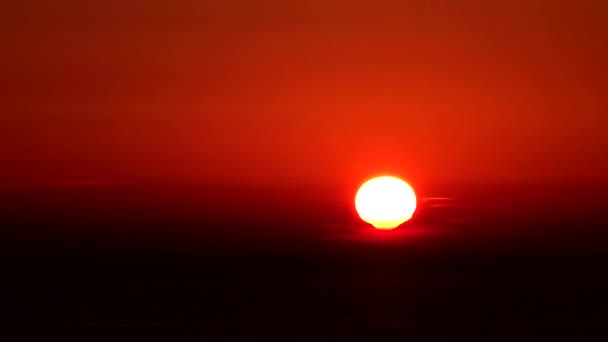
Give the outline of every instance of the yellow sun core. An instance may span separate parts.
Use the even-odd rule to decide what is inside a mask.
[[[390,176],[381,176],[369,180],[360,187],[355,198],[355,207],[361,219],[379,229],[393,229],[405,222],[411,219],[416,209],[416,196],[414,191],[411,186],[404,181],[396,177]]]

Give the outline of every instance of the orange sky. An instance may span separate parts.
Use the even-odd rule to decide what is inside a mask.
[[[2,73],[0,87],[0,176],[6,181],[158,180],[240,184],[340,184],[354,182],[377,172],[393,172],[420,183],[464,181],[497,182],[513,181],[608,180],[608,5],[603,1],[348,1],[344,0],[284,1],[106,1],[64,1],[42,2],[10,0],[0,6],[0,30]]]

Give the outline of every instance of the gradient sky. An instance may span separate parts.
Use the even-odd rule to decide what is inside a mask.
[[[600,1],[354,1],[338,0],[288,1],[102,0],[10,1],[0,4],[1,79],[0,88],[0,176],[4,182],[107,181],[153,180],[237,184],[341,184],[358,182],[369,175],[382,172],[396,173],[415,183],[608,180],[608,4]]]

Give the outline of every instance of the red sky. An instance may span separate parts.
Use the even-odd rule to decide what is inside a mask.
[[[590,180],[608,180],[608,6],[605,1],[347,1],[343,0],[285,1],[99,1],[7,1],[0,5],[1,78],[0,89],[0,177],[2,181],[120,181],[153,180],[240,184],[341,184],[360,181],[372,173],[393,172],[419,183]]]

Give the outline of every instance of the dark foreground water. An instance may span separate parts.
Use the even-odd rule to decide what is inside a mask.
[[[604,334],[608,323],[608,280],[602,266],[593,271],[568,268],[546,271],[541,264],[535,265],[510,263],[495,267],[486,266],[476,269],[436,266],[433,270],[392,267],[336,268],[314,267],[310,268],[233,270],[210,272],[202,268],[186,273],[164,272],[141,274],[134,270],[130,274],[104,273],[89,274],[61,273],[33,273],[3,274],[3,321],[16,328],[23,334],[45,333],[92,338],[114,338],[134,336],[232,336],[241,334],[260,336],[285,335],[304,337],[331,335],[348,337],[485,335],[516,336],[526,337],[530,334],[545,336]]]
[[[83,340],[140,340],[145,339],[244,340],[280,337],[305,340],[332,339],[400,340],[405,337],[475,337],[512,339],[583,338],[608,334],[608,234],[603,223],[603,201],[582,195],[569,202],[536,191],[527,196],[503,195],[497,200],[459,198],[447,205],[421,205],[419,217],[398,231],[378,232],[358,223],[340,204],[308,207],[311,215],[301,215],[304,198],[285,203],[285,198],[259,197],[259,212],[247,206],[227,207],[227,199],[211,213],[188,200],[178,206],[170,199],[154,203],[143,200],[130,205],[132,198],[101,191],[59,189],[44,193],[15,191],[4,197],[0,298],[0,317],[6,338],[31,339],[50,336]],[[280,201],[286,209],[274,216],[268,209]],[[266,213],[246,216],[246,212]]]

